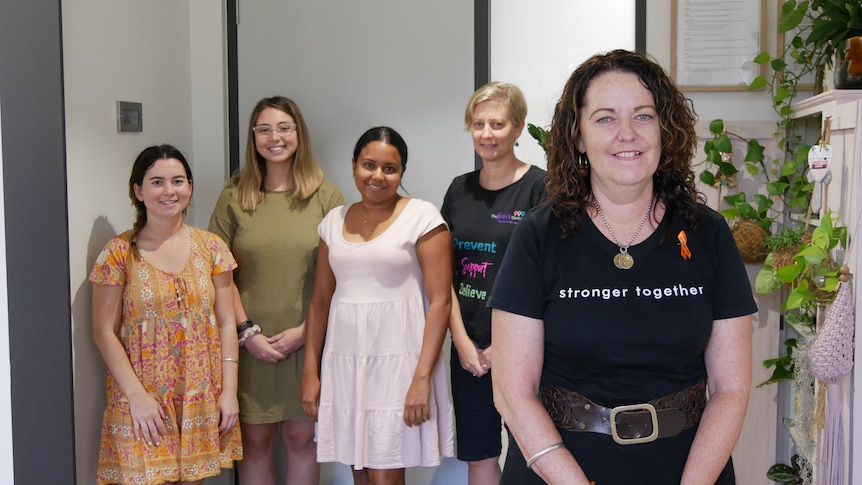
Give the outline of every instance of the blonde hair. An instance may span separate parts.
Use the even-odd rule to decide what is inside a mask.
[[[292,165],[293,185],[293,197],[298,201],[310,198],[322,184],[324,179],[322,171],[312,157],[310,141],[306,124],[300,110],[294,101],[281,95],[260,100],[251,113],[248,126],[246,151],[245,156],[246,162],[242,169],[229,180],[228,185],[236,186],[236,196],[243,210],[254,211],[264,197],[264,182],[266,174],[266,161],[257,151],[253,128],[260,114],[267,108],[275,108],[291,116],[296,124],[297,147]]]
[[[512,84],[501,82],[489,82],[475,91],[469,100],[465,112],[464,120],[465,122],[465,130],[470,131],[473,121],[473,115],[476,105],[482,102],[490,100],[498,100],[507,104],[513,121],[518,126],[522,126],[525,121],[527,113],[527,104],[524,96],[521,90],[516,86]]]

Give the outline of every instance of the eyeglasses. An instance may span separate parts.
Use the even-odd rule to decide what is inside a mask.
[[[279,136],[287,135],[296,131],[297,127],[296,123],[279,123],[274,129]],[[267,137],[271,135],[273,131],[273,127],[269,125],[259,125],[253,127],[252,130],[257,137]]]

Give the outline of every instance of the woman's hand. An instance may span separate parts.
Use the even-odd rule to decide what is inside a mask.
[[[299,326],[285,330],[271,337],[267,338],[267,341],[275,351],[284,355],[285,357],[303,346],[304,342],[304,331],[305,321],[303,324]]]
[[[489,372],[492,366],[492,346],[490,345],[484,349],[478,351],[481,368],[483,369],[483,374]]]
[[[413,379],[406,396],[404,411],[404,421],[407,426],[418,426],[430,419],[430,408],[429,404],[430,396],[430,384],[429,380],[423,379]]]
[[[220,437],[225,435],[238,423],[239,407],[237,397],[235,392],[222,392],[218,399],[217,403],[219,411],[219,427]]]
[[[277,350],[270,344],[269,339],[261,334],[256,334],[245,341],[244,345],[251,355],[259,360],[270,363],[275,363],[285,358],[287,355]]]
[[[463,339],[457,339],[453,341],[457,351],[461,366],[465,370],[477,377],[481,377],[487,373],[487,370],[483,368],[481,353],[478,349],[473,341],[466,337]]]
[[[315,374],[306,374],[304,373],[302,378],[301,391],[301,398],[303,410],[309,418],[316,422],[318,417],[318,405],[320,393],[320,378]]]
[[[133,432],[136,439],[142,439],[149,445],[160,445],[160,439],[167,435],[167,431],[164,423],[167,418],[165,411],[154,397],[150,393],[142,392],[138,394],[127,396],[130,406],[133,423]]]

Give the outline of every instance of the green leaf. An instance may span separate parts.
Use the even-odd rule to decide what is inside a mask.
[[[720,160],[717,164],[721,172],[722,173],[728,175],[733,175],[738,173],[738,169],[731,163],[725,162]]]
[[[730,139],[727,134],[722,134],[716,138],[714,146],[719,152],[726,153],[732,153],[733,149]]]
[[[784,4],[778,20],[778,32],[782,33],[790,31],[797,27],[803,20],[808,9],[809,1],[805,0],[797,4],[794,2],[789,1]]]
[[[771,195],[780,195],[784,193],[786,189],[791,185],[785,181],[777,180],[775,181],[769,182],[766,184],[768,193]]]
[[[812,246],[807,246],[802,249],[797,253],[797,257],[801,257],[805,259],[809,264],[818,264],[824,261],[828,256],[828,252],[824,249],[818,246],[810,245]]]
[[[762,161],[764,158],[764,153],[765,147],[755,140],[750,140],[748,143],[745,161]]]
[[[782,71],[787,68],[787,63],[782,59],[774,59],[770,64],[771,68],[775,71],[778,72]]]
[[[711,133],[718,135],[722,134],[724,131],[724,124],[722,119],[716,119],[711,121],[709,125],[709,129]]]
[[[787,161],[783,164],[780,172],[781,176],[789,176],[794,174],[797,170],[798,164],[794,161]]]
[[[840,281],[838,277],[827,277],[822,289],[829,292],[837,292]]]
[[[749,86],[747,90],[759,90],[764,88],[767,84],[767,79],[763,76],[756,76]]]
[[[713,186],[715,182],[715,179],[713,174],[709,171],[704,171],[702,172],[701,172],[699,177],[700,179],[705,185],[709,186]]]
[[[797,263],[793,263],[777,270],[777,275],[780,281],[784,283],[790,283],[794,281],[799,277],[802,272],[802,267]]]
[[[776,464],[769,468],[767,474],[767,478],[782,485],[795,485],[801,482],[796,471],[790,466],[783,464]]]
[[[762,52],[756,56],[753,61],[755,63],[761,65],[765,64],[770,61],[770,56],[768,52]]]
[[[707,158],[709,162],[718,165],[721,163],[723,163],[721,157],[720,153],[716,150],[712,149],[708,154]]]
[[[765,271],[762,267],[756,276],[755,285],[755,289],[756,293],[764,294],[771,293],[781,288],[783,284],[778,280],[774,270]]]
[[[782,305],[782,310],[791,310],[799,308],[809,301],[810,299],[802,295],[802,293],[797,289],[793,289],[790,293]]]
[[[729,220],[731,220],[735,219],[739,217],[739,210],[735,207],[730,207],[732,208],[725,209],[719,212],[724,217]]]
[[[793,97],[793,95],[787,88],[780,86],[775,90],[773,97],[773,104],[779,105],[783,100]]]

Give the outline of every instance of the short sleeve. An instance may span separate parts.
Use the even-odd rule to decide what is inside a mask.
[[[427,201],[416,199],[412,200],[418,205],[418,215],[415,220],[416,224],[417,241],[422,237],[437,227],[442,225],[448,229],[448,225],[434,205]]]
[[[236,219],[233,214],[231,203],[234,197],[235,191],[234,187],[228,187],[223,189],[217,201],[209,222],[208,230],[229,244],[232,244],[233,235],[236,229]]]
[[[120,286],[125,285],[126,281],[126,271],[128,258],[130,257],[130,240],[127,233],[114,238],[109,241],[98,256],[94,265],[89,275],[89,280],[94,283],[99,285]]]
[[[758,309],[751,288],[750,281],[740,254],[729,227],[723,220],[716,224],[717,228],[715,238],[717,264],[715,279],[715,291],[713,301],[713,312],[715,320],[726,319],[755,313]]]
[[[212,258],[212,276],[233,270],[238,266],[226,243],[217,235],[213,233],[202,231],[208,248]]]
[[[487,307],[537,319],[543,319],[546,300],[542,255],[541,251],[543,230],[535,217],[536,213],[535,210],[529,212],[513,231],[508,248],[505,254],[488,300]]]
[[[339,189],[335,185],[325,179],[319,190],[320,192],[320,201],[323,211],[323,215],[327,214],[335,208],[344,205],[345,203],[343,196]]]

